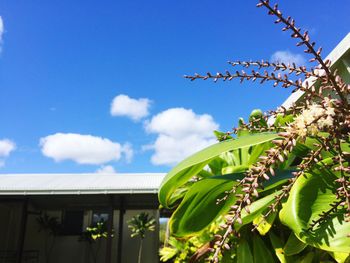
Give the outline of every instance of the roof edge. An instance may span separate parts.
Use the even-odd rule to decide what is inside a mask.
[[[338,44],[328,55],[324,60],[330,60],[331,62],[331,68],[350,48],[350,31]],[[282,104],[281,106],[282,106],[288,109],[289,108],[299,99],[301,98],[304,93],[303,91],[299,90],[290,95]],[[309,81],[309,83],[314,83],[314,81],[313,77],[308,78],[304,81]]]

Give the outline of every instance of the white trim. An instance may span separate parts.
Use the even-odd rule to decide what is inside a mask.
[[[99,194],[103,195],[114,194],[157,194],[158,192],[158,188],[156,189],[143,189],[121,190],[103,190],[105,189],[97,190],[91,190],[87,189],[83,190],[0,190],[0,196],[1,196],[8,195],[6,196],[22,195],[26,196],[27,195],[94,195]]]

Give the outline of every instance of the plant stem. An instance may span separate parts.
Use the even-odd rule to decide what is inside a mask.
[[[45,244],[44,248],[45,254],[45,262],[48,263],[49,263],[49,256],[48,256],[49,254],[48,249],[49,235],[50,234],[46,233],[45,238]]]
[[[53,248],[55,244],[56,236],[54,235],[53,234],[51,243],[48,253],[47,258],[47,262],[50,262],[50,260]]]
[[[138,263],[141,263],[141,258],[142,250],[143,242],[143,238],[140,239],[140,244],[138,258]]]

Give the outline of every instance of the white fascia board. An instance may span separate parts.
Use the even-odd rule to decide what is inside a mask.
[[[131,190],[51,190],[16,190],[4,190],[0,191],[0,196],[14,196],[18,195],[20,196],[41,195],[94,195],[99,194],[103,195],[116,194],[156,194],[158,193],[158,189],[133,189]]]

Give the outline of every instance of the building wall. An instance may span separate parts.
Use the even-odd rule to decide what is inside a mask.
[[[79,241],[79,236],[56,236],[54,242],[49,263],[93,263],[92,251],[97,248],[96,244],[90,245],[86,242]],[[6,233],[0,235],[0,250],[16,250],[18,246],[22,207],[20,204],[10,205],[6,205],[0,204],[0,233]],[[62,219],[62,211],[56,210],[39,211],[31,207],[27,208],[31,213],[28,215],[24,246],[24,250],[39,250],[39,263],[47,263],[45,260],[45,243],[49,245],[54,241],[52,236],[47,237],[44,232],[38,232],[39,227],[36,219],[40,213],[46,212],[49,215]],[[139,243],[139,238],[130,238],[131,233],[127,226],[127,222],[133,216],[141,212],[146,212],[158,219],[158,210],[127,210],[124,215],[123,239],[122,260],[123,263],[133,263],[137,262]],[[147,233],[144,243],[142,255],[142,262],[152,263],[153,262],[159,262],[158,255],[158,225],[155,232]],[[113,222],[114,236],[112,240],[112,262],[116,262],[117,258],[119,215],[119,210],[114,210]],[[97,263],[105,262],[106,246],[105,238],[100,244]],[[84,229],[91,224],[92,211],[87,209],[84,213]]]
[[[21,222],[22,207],[21,203],[15,202],[13,203],[0,203],[0,250],[16,250],[18,246],[19,231]]]
[[[159,242],[159,226],[158,223],[155,232],[148,232],[143,242],[142,258],[142,262],[148,263],[159,262],[158,254]],[[137,263],[138,251],[140,242],[140,238],[131,238],[130,235],[131,233],[127,226],[127,223],[124,224],[123,251],[122,254],[123,263]],[[134,216],[143,211],[135,210],[127,210],[124,217],[125,223],[129,220]],[[146,212],[157,219],[158,217],[158,210],[146,210],[143,212]]]
[[[25,237],[24,250],[39,250],[40,262],[45,262],[45,243],[48,247],[53,244],[52,248],[52,252],[50,258],[50,263],[71,262],[88,262],[87,257],[87,251],[88,253],[87,245],[83,242],[79,242],[79,236],[58,236],[54,238],[52,236],[48,236],[43,232],[38,231],[39,227],[36,221],[37,215],[29,215],[27,221],[27,228]],[[62,211],[52,211],[48,210],[41,212],[46,212],[50,216],[56,217],[61,219],[62,215]]]

